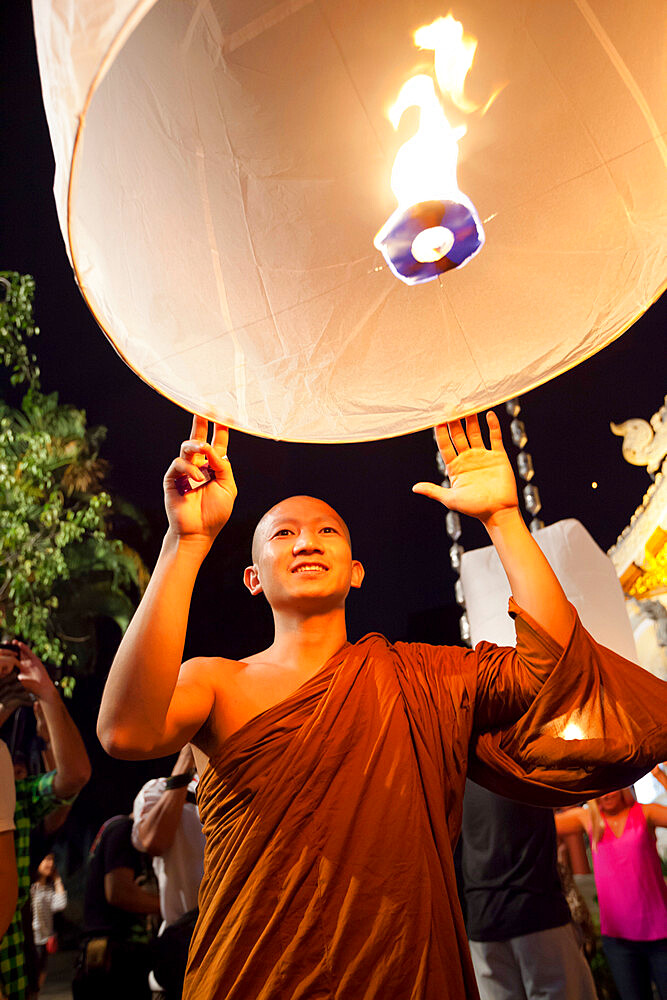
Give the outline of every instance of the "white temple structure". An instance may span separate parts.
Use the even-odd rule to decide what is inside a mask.
[[[623,457],[632,464],[645,465],[654,478],[640,505],[608,554],[614,565],[626,597],[626,605],[633,629],[638,661],[647,669],[667,681],[667,397],[665,403],[649,420],[631,419],[619,425],[611,424],[613,433],[623,437]]]

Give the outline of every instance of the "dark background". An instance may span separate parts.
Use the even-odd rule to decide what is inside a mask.
[[[414,481],[437,478],[434,445],[429,431],[382,442],[343,446],[289,445],[232,433],[230,451],[240,494],[231,520],[202,573],[196,590],[186,653],[240,657],[270,642],[270,619],[266,609],[248,595],[241,583],[253,526],[263,511],[285,495],[307,493],[327,498],[349,522],[356,552],[368,570],[363,590],[352,594],[349,609],[350,639],[376,629],[392,638],[458,643],[458,609],[454,601],[443,508],[409,492]],[[123,364],[96,325],[76,287],[59,230],[52,193],[53,159],[41,98],[29,4],[14,4],[5,13],[0,44],[2,93],[0,269],[31,273],[37,282],[36,317],[42,332],[35,345],[45,391],[58,390],[61,400],[86,409],[89,422],[109,428],[103,454],[111,463],[109,488],[141,507],[152,529],[147,540],[133,539],[152,566],[166,522],[162,508],[161,477],[190,428],[190,416],[145,385]],[[621,457],[621,441],[609,431],[609,422],[653,415],[664,399],[664,302],[658,302],[624,335],[598,355],[521,399],[545,522],[577,517],[605,550],[615,542],[651,483],[645,468],[630,467]],[[119,636],[111,626],[102,626],[98,675],[78,683],[71,709],[84,734],[94,767],[94,778],[81,795],[67,828],[71,843],[83,842],[105,817],[129,809],[134,795],[147,776],[164,772],[168,763],[133,764],[110,761],[95,740],[94,725],[101,688]],[[467,549],[486,542],[476,524],[465,524],[462,542]],[[499,331],[499,349],[511,331]]]

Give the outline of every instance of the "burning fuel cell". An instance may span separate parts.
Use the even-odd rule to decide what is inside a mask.
[[[484,245],[484,232],[474,207],[468,199],[457,201],[439,199],[413,204],[402,210],[395,211],[375,237],[374,244],[382,253],[393,273],[407,284],[426,282],[451,269],[466,264]]]
[[[445,114],[432,77],[422,73],[406,81],[388,115],[394,129],[398,129],[404,112],[413,106],[420,112],[417,132],[398,149],[392,169],[391,186],[399,205],[376,235],[373,244],[383,255],[393,273],[408,285],[431,280],[453,268],[463,266],[479,252],[484,243],[484,231],[474,205],[458,188],[457,177],[458,142],[466,133],[466,125],[451,126]],[[478,108],[466,100],[463,90],[466,76],[472,64],[476,47],[476,40],[464,34],[462,24],[449,15],[415,31],[415,42],[421,49],[433,49],[439,90],[461,111],[467,114]]]

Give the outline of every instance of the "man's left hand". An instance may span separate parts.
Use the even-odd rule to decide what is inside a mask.
[[[465,419],[465,430],[460,419],[439,425],[436,429],[436,437],[451,485],[448,489],[430,483],[418,483],[413,487],[413,491],[437,500],[450,509],[474,517],[487,524],[495,517],[519,509],[515,477],[508,457],[503,445],[499,422],[494,412],[489,410],[486,417],[490,438],[490,450],[484,445],[477,415],[473,415]]]

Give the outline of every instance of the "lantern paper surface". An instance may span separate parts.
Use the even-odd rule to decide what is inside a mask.
[[[452,123],[468,128],[459,145],[458,182],[483,222],[486,244],[470,264],[413,287],[396,280],[372,240],[397,206],[389,182],[394,155],[417,125],[409,110],[395,132],[385,112],[401,86],[415,71],[431,73],[434,53],[415,48],[413,32],[448,11],[441,3],[343,0],[33,0],[44,99],[56,160],[55,192],[60,222],[79,285],[98,322],[125,361],[151,386],[188,409],[259,435],[302,441],[358,441],[406,433],[513,397],[573,366],[617,337],[657,297],[664,279],[666,133],[664,31],[667,7],[657,0],[634,4],[617,0],[464,0],[451,9],[479,44],[465,90],[472,103],[483,104],[497,85],[506,85],[485,115],[451,112]]]
[[[632,629],[625,605],[625,598],[612,562],[577,520],[566,519],[537,531],[534,536],[555,572],[570,602],[575,606],[584,626],[597,641],[634,662],[637,658]],[[461,576],[473,646],[482,639],[504,645],[515,645],[516,639],[514,625],[507,613],[510,588],[495,548],[489,547],[464,552],[461,562]]]

